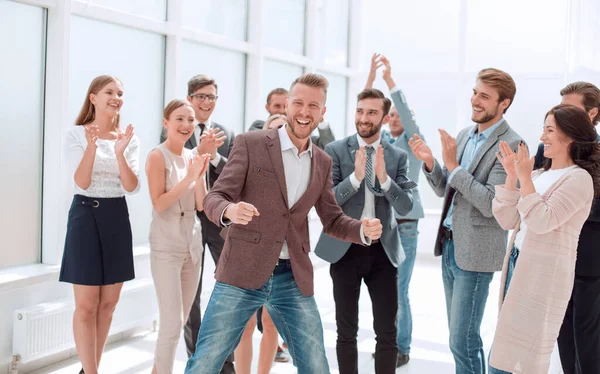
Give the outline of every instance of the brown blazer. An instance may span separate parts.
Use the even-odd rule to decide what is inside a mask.
[[[332,169],[332,159],[323,151],[313,144],[310,181],[305,193],[293,207],[289,208],[281,147],[277,129],[265,131],[248,132],[237,136],[227,163],[215,184],[204,200],[204,210],[210,220],[221,227],[221,215],[230,203],[243,201],[254,205],[260,213],[246,226],[233,223],[227,234],[222,254],[218,263],[215,278],[220,282],[246,289],[257,289],[263,286],[271,275],[278,260],[284,240],[287,241],[295,281],[304,296],[314,295],[313,267],[308,255],[310,246],[307,215],[314,205],[323,225],[323,232],[341,240],[362,244],[360,233],[361,222],[346,216],[338,205],[333,192]]]

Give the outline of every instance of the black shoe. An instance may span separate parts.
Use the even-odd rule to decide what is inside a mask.
[[[409,361],[409,355],[405,355],[399,352],[398,351],[396,366],[397,368],[402,366],[408,363]],[[372,356],[373,359],[375,359],[375,353],[373,353]]]
[[[221,371],[220,374],[236,374],[234,366],[232,362],[225,362]]]
[[[398,353],[396,365],[397,368],[402,366],[408,363],[409,361],[409,355],[405,355],[399,352]]]

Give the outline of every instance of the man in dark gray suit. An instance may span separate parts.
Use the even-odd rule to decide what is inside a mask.
[[[332,169],[333,187],[336,199],[345,214],[355,219],[378,218],[383,226],[383,232],[380,239],[371,243],[368,247],[338,240],[323,233],[320,238],[315,251],[318,256],[331,263],[330,272],[333,282],[338,337],[336,347],[340,373],[358,374],[357,344],[358,322],[358,303],[362,279],[368,287],[373,307],[374,328],[377,341],[375,357],[375,372],[380,373],[395,373],[397,357],[397,338],[396,315],[398,306],[397,289],[397,267],[405,258],[401,244],[394,211],[405,215],[412,209],[413,203],[411,189],[417,185],[406,177],[408,165],[407,153],[399,148],[380,138],[382,125],[388,121],[391,102],[378,89],[366,89],[359,94],[355,119],[357,134],[328,144],[325,150],[333,159]]]
[[[265,108],[271,117],[276,114],[285,115],[287,105],[288,91],[284,88],[275,88],[268,94]],[[329,123],[322,118],[317,128],[319,135],[311,135],[311,142],[323,150],[326,145],[334,141],[335,137],[329,125]],[[253,122],[248,131],[262,130],[266,121],[262,120],[257,120]]]
[[[407,215],[396,214],[396,219],[401,242],[406,258],[404,262],[398,267],[398,317],[397,321],[398,331],[397,343],[398,347],[397,367],[403,366],[409,362],[410,347],[412,339],[412,316],[409,298],[409,288],[415,262],[418,243],[418,227],[419,219],[424,218],[424,212],[418,188],[414,188],[412,192],[413,200],[413,208]],[[382,139],[407,152],[408,156],[408,176],[411,181],[418,183],[422,165],[422,161],[418,160],[410,148],[408,141],[415,135],[423,137],[403,93],[393,80],[391,74],[391,66],[389,60],[384,56],[375,54],[372,59],[371,70],[367,81],[366,88],[371,88],[376,76],[376,72],[379,64],[383,65],[383,78],[390,91],[391,98],[393,105],[390,112],[389,131],[382,131]]]
[[[192,104],[195,114],[196,124],[193,136],[186,142],[185,147],[191,149],[198,147],[198,154],[211,153],[210,167],[207,172],[208,188],[210,190],[219,176],[226,163],[233,145],[235,134],[229,129],[211,120],[211,116],[215,108],[218,97],[218,87],[215,80],[205,75],[195,75],[188,83],[188,94],[187,98]],[[204,267],[202,265],[202,272],[199,282],[197,293],[191,309],[190,314],[184,329],[184,335],[188,357],[194,353],[201,322],[201,306],[202,278]],[[216,266],[223,248],[224,240],[220,234],[221,229],[207,218],[203,211],[197,213],[201,222],[203,247],[208,246]],[[232,355],[226,360],[221,372],[223,374],[235,373]],[[204,264],[204,250],[202,256],[202,264]],[[165,139],[161,135],[161,143]]]
[[[436,194],[445,199],[434,252],[436,256],[442,256],[442,271],[450,336],[450,349],[453,354],[456,366],[456,373],[484,374],[486,364],[480,332],[480,328],[493,274],[501,270],[507,247],[507,232],[500,227],[493,215],[492,202],[495,196],[495,186],[505,184],[506,174],[496,155],[499,143],[505,140],[514,151],[522,139],[508,124],[503,115],[513,102],[516,91],[516,84],[510,75],[500,70],[491,68],[480,71],[471,97],[472,113],[471,120],[477,124],[463,129],[456,139],[440,128],[442,147],[443,166],[433,156],[431,150],[420,137],[416,136],[409,141],[413,152],[424,163],[423,168],[426,178]]]

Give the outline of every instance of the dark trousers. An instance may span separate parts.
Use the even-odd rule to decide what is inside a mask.
[[[562,367],[565,374],[577,374],[600,373],[600,277],[576,275],[572,294],[558,338],[558,344]]]
[[[224,244],[224,240],[220,234],[221,229],[209,220],[203,212],[198,212],[202,228],[203,251],[201,260],[203,265],[196,295],[192,305],[188,320],[184,328],[184,337],[186,345],[186,349],[189,357],[194,353],[201,324],[201,304],[202,282],[204,267],[204,260],[207,244],[215,264],[217,264],[221,254]],[[233,366],[233,354],[226,359],[222,372],[228,373],[235,372]]]
[[[587,221],[584,225],[580,234],[577,252],[576,273],[573,290],[558,338],[558,344],[562,367],[565,374],[577,374],[600,373],[600,249],[597,244],[600,237],[600,222]]]
[[[375,369],[376,374],[388,374],[395,373],[397,354],[397,331],[396,322],[398,305],[397,284],[397,269],[392,265],[380,243],[375,243],[368,247],[352,244],[342,259],[330,267],[330,272],[333,282],[333,290],[336,309],[337,339],[336,347],[339,370],[340,374],[358,374],[358,360],[357,345],[360,287],[363,279],[368,288],[372,303],[373,325],[376,336]]]

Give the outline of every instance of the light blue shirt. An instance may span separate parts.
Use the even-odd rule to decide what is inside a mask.
[[[476,132],[479,126],[474,126],[470,131],[468,140],[462,155],[460,165],[454,169],[448,178],[447,183],[449,184],[456,173],[462,169],[468,169],[480,148],[494,131],[495,131],[504,120],[502,117],[502,119],[480,134]],[[452,230],[452,219],[454,200],[454,196],[445,219],[443,225],[450,230]]]

